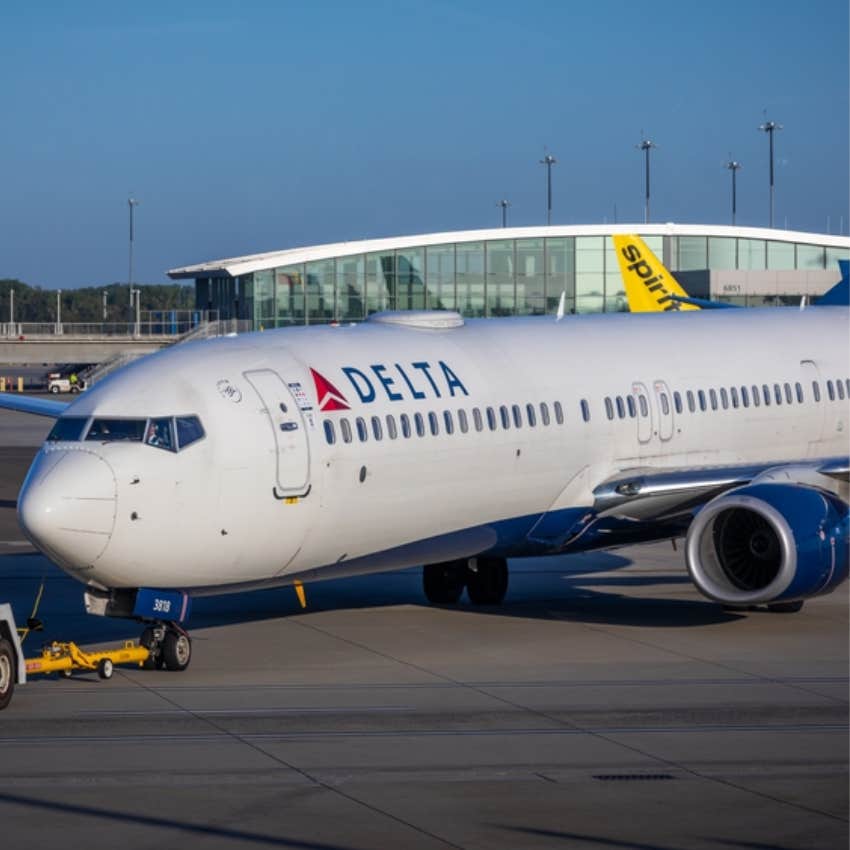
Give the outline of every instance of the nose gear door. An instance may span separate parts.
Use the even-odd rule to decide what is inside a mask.
[[[310,490],[310,449],[304,417],[288,386],[276,371],[269,369],[246,371],[243,375],[256,392],[262,405],[260,411],[266,414],[273,433],[275,461],[275,479],[274,494],[278,499],[306,496]]]

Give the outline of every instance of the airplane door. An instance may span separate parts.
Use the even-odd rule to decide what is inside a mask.
[[[275,495],[280,498],[288,496],[306,496],[310,489],[310,456],[306,425],[301,411],[286,383],[273,369],[247,371],[243,375],[256,392],[262,405],[260,409],[267,417],[273,434],[276,463],[276,475]]]
[[[801,372],[801,381],[807,408],[811,405],[812,413],[806,416],[808,434],[810,455],[817,456],[818,447],[823,438],[827,407],[822,396],[818,402],[815,398],[815,384],[819,394],[825,393],[825,387],[821,378],[820,370],[815,361],[811,360],[804,360],[800,362]]]
[[[656,408],[658,416],[658,435],[661,441],[666,442],[672,438],[674,429],[674,417],[672,396],[666,382],[658,380],[653,383],[655,396]]]
[[[633,402],[635,406],[638,431],[638,439],[641,444],[648,443],[652,436],[652,412],[649,400],[649,394],[646,387],[643,383],[636,382],[632,384],[631,393]]]

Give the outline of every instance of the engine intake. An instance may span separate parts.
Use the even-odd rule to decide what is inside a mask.
[[[802,599],[828,592],[846,578],[848,569],[848,507],[833,494],[814,487],[792,484],[754,483],[729,492],[709,502],[697,515],[689,529],[686,546],[687,567],[697,588],[708,597],[728,605],[750,605]]]

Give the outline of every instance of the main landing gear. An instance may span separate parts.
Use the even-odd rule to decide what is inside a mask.
[[[140,645],[149,650],[149,655],[142,665],[146,669],[165,669],[171,671],[183,671],[189,666],[192,651],[191,640],[187,632],[175,623],[154,622],[145,628],[140,639]]]
[[[508,569],[506,559],[494,557],[478,557],[426,565],[423,569],[423,589],[429,602],[442,605],[458,603],[465,587],[470,601],[476,605],[499,605],[504,599],[508,586]]]

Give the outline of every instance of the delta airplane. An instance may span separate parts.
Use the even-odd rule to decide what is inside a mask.
[[[470,320],[448,311],[383,313],[357,325],[283,329],[187,343],[142,359],[107,378],[70,403],[2,396],[2,406],[57,418],[25,480],[18,501],[18,518],[27,536],[50,560],[84,584],[87,611],[145,622],[142,642],[152,650],[151,663],[177,670],[189,665],[191,642],[183,627],[192,597],[423,565],[424,594],[434,604],[451,605],[466,591],[471,604],[498,605],[506,597],[509,557],[550,555],[686,536],[685,557],[692,582],[708,598],[735,609],[799,610],[805,599],[833,591],[848,576],[848,307],[824,306],[801,311],[791,308]],[[847,304],[847,280],[835,287]]]

